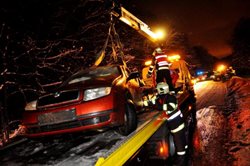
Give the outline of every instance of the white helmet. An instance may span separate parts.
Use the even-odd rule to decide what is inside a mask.
[[[161,54],[163,54],[163,52],[161,48],[159,47],[157,47],[154,51],[152,55]]]
[[[158,47],[154,50],[158,53],[163,53],[162,49],[159,47]]]
[[[159,95],[160,94],[161,96],[161,94],[165,94],[169,93],[169,88],[168,84],[164,82],[159,82],[161,83],[158,83],[156,88]]]

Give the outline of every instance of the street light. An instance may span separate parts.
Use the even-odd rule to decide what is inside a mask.
[[[217,67],[217,71],[220,72],[224,71],[226,68],[226,66],[222,64],[218,66]]]
[[[163,29],[159,29],[155,31],[155,36],[157,40],[160,40],[165,38],[166,34],[164,30]]]

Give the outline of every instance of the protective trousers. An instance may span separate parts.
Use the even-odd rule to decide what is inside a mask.
[[[171,132],[173,136],[176,149],[177,155],[184,155],[186,154],[186,150],[187,146],[185,132],[185,123],[184,125],[182,114],[180,110],[177,110],[173,115],[169,117],[168,122],[169,127]]]
[[[179,157],[178,162],[180,162],[180,163],[176,165],[184,165],[185,159],[186,150],[188,147],[185,134],[185,122],[184,124],[183,116],[181,112],[178,108],[177,100],[175,96],[173,95],[167,94],[163,105],[163,110],[166,111],[169,116],[167,122],[168,125],[171,133],[173,136],[174,142],[176,149],[177,156]]]
[[[163,82],[167,81],[165,82],[168,84],[170,92],[171,91],[175,91],[174,87],[172,83],[172,80],[169,69],[160,69],[162,70],[157,70],[156,82],[158,83]]]

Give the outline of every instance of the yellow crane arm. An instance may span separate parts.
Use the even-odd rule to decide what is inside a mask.
[[[120,19],[118,20],[120,20],[128,25],[139,32],[141,34],[153,42],[157,42],[157,36],[154,32],[150,30],[149,26],[135,16],[123,7],[120,7],[118,13],[117,11],[113,11],[112,14],[117,17]]]

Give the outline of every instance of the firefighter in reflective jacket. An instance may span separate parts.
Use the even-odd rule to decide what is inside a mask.
[[[178,104],[177,99],[174,94],[169,93],[169,88],[168,84],[164,82],[159,82],[161,83],[158,83],[156,88],[157,90],[157,98],[156,103],[162,106],[161,109],[166,112],[168,116],[167,123],[171,133],[173,135],[175,147],[176,149],[176,155],[177,155],[175,164],[181,166],[185,165],[185,161],[186,151],[188,147],[185,135],[185,124],[183,118],[182,112],[178,109]]]
[[[148,78],[151,77],[154,70],[155,68],[156,72],[156,83],[164,82],[168,82],[167,83],[169,86],[170,93],[175,93],[175,91],[174,87],[172,83],[172,79],[171,77],[169,68],[170,64],[168,61],[167,56],[161,49],[162,48],[158,48],[160,47],[156,48],[152,55],[154,56],[152,62],[152,63],[149,69],[147,76]]]

